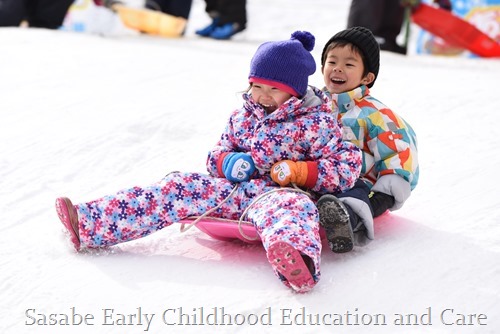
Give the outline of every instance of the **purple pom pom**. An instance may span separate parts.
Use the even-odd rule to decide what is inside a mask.
[[[295,39],[301,42],[304,47],[307,51],[312,51],[315,45],[315,38],[310,32],[304,31],[297,31],[293,33],[292,32],[291,39]]]

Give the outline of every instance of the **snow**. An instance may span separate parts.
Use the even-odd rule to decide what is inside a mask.
[[[492,59],[435,57],[412,54],[405,56],[381,52],[381,72],[371,93],[405,117],[416,130],[419,140],[421,181],[403,208],[376,220],[376,242],[344,255],[333,254],[325,247],[322,256],[322,279],[311,293],[297,295],[280,283],[272,272],[261,245],[215,241],[194,228],[182,234],[175,225],[146,238],[105,251],[77,254],[71,248],[53,207],[55,198],[66,194],[77,204],[130,186],[151,184],[173,170],[205,172],[205,155],[218,138],[230,112],[241,104],[238,93],[246,89],[249,60],[262,41],[288,38],[294,30],[309,30],[318,37],[314,56],[319,61],[321,49],[330,36],[345,26],[349,2],[341,0],[310,0],[306,5],[300,0],[248,1],[249,28],[232,41],[215,41],[196,38],[194,30],[208,22],[202,0],[195,0],[185,39],[172,40],[132,34],[108,37],[59,31],[7,28],[0,29],[0,91],[1,195],[0,226],[0,333],[192,333],[196,332],[245,333],[424,333],[498,333],[500,329],[500,206],[496,168],[500,163],[497,121],[500,98],[496,91],[500,62]],[[322,77],[318,70],[309,83],[322,87]],[[326,323],[315,326],[317,314]],[[342,324],[331,326],[333,319],[342,319]],[[50,326],[50,313],[58,323]],[[217,311],[218,325],[207,324],[213,322]],[[227,313],[222,326],[220,314]]]

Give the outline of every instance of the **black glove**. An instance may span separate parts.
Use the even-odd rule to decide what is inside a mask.
[[[453,10],[452,9],[451,1],[449,0],[434,0],[434,3],[438,4],[440,8],[449,11]]]

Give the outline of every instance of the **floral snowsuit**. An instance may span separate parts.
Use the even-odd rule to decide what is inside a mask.
[[[245,93],[243,108],[234,111],[231,116],[224,132],[214,149],[209,154],[207,160],[208,175],[196,173],[170,173],[157,183],[144,187],[134,187],[90,202],[74,205],[78,213],[80,242],[90,248],[109,246],[143,237],[190,216],[200,216],[226,199],[210,216],[237,219],[257,196],[279,188],[271,179],[269,171],[274,163],[286,159],[297,161],[313,161],[317,163],[318,175],[316,185],[310,190],[314,193],[336,193],[349,189],[359,176],[361,165],[361,153],[354,144],[342,141],[340,128],[331,113],[326,96],[319,90],[313,87],[303,99],[293,97],[269,115]],[[266,249],[277,240],[286,242],[313,260],[316,270],[315,281],[319,280],[319,269],[321,245],[317,210],[312,199],[301,193],[286,191],[288,187],[281,190],[270,192],[252,205],[247,213],[246,219],[254,224]],[[235,184],[220,175],[217,167],[220,156],[228,152],[247,152],[252,156],[257,170],[249,181]],[[239,188],[228,198],[235,186]]]

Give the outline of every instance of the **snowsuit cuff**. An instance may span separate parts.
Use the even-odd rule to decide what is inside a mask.
[[[221,155],[217,161],[217,171],[219,175],[219,177],[225,177],[225,176],[222,169],[223,163],[224,160],[226,156],[230,154],[230,152],[225,152],[221,154]]]
[[[318,179],[318,169],[317,162],[309,161],[306,162],[307,166],[307,176],[306,181],[304,185],[304,187],[309,189],[313,188],[316,184]]]

